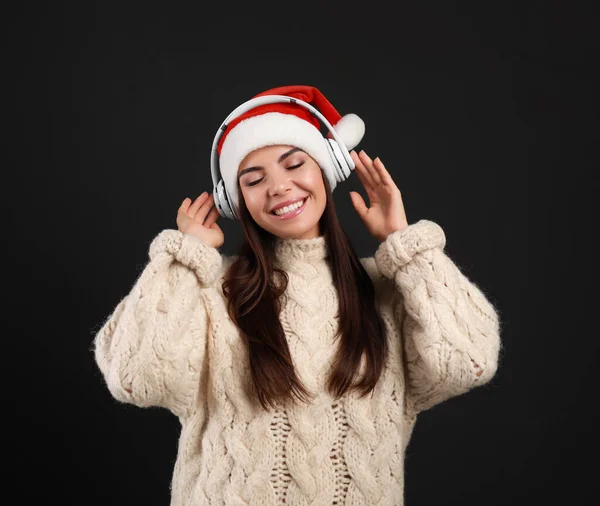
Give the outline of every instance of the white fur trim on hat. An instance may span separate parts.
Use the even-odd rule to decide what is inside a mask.
[[[220,153],[219,163],[222,180],[231,199],[236,213],[239,217],[239,196],[237,178],[240,164],[249,153],[259,148],[271,145],[289,145],[298,147],[315,159],[325,173],[332,191],[336,187],[335,172],[332,160],[326,145],[326,140],[318,129],[307,121],[294,115],[275,112],[270,112],[258,116],[254,116],[240,122],[227,134]]]

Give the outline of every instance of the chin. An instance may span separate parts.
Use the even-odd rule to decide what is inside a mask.
[[[303,237],[312,232],[318,226],[318,222],[313,224],[301,226],[297,226],[291,225],[288,227],[283,226],[281,227],[262,227],[266,230],[273,235],[283,239],[291,239],[296,238]]]

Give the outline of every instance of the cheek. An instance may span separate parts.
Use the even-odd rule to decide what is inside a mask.
[[[306,180],[306,187],[314,194],[315,198],[325,198],[326,194],[324,183],[322,177],[321,173],[312,173]]]
[[[252,214],[261,209],[264,204],[263,199],[258,196],[258,192],[248,192],[246,193],[242,193],[242,198],[243,196],[248,211]]]
[[[307,188],[316,193],[320,193],[325,191],[323,181],[323,177],[319,168],[318,167],[311,170],[305,172],[302,176],[298,182],[302,184]]]

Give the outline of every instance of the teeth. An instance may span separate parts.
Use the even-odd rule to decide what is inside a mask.
[[[297,209],[302,206],[305,200],[303,200],[299,202],[290,206],[286,206],[275,211],[273,212],[279,216],[280,216]]]

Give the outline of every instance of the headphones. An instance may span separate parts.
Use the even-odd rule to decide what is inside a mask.
[[[212,144],[211,155],[211,172],[213,183],[213,194],[215,206],[222,217],[236,220],[239,219],[234,210],[231,198],[220,176],[219,156],[217,147],[230,122],[250,110],[262,105],[276,103],[291,103],[304,107],[324,125],[334,138],[323,138],[333,163],[336,182],[341,182],[349,178],[355,165],[347,148],[331,124],[315,107],[304,101],[283,95],[268,95],[254,98],[242,104],[232,111],[218,129]]]

